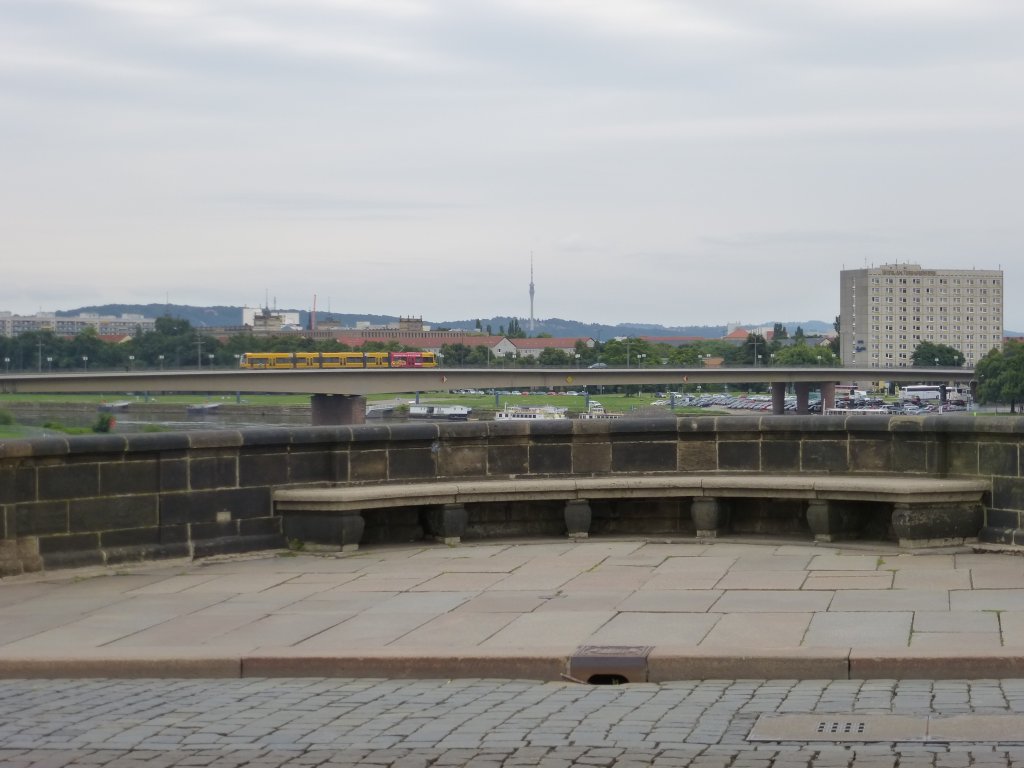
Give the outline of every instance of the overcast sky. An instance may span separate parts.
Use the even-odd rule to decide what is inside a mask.
[[[674,325],[832,320],[839,311],[839,270],[894,262],[1004,270],[1006,328],[1023,331],[1024,4],[1018,0],[62,0],[0,0],[0,311],[33,312],[115,302],[279,306],[348,312],[414,315],[434,320],[529,314],[530,254],[535,259],[536,317]]]

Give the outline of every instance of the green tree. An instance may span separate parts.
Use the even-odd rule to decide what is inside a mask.
[[[838,365],[838,359],[828,347],[813,346],[798,343],[781,349],[775,354],[774,364],[784,366],[811,366],[834,367]]]
[[[511,318],[509,323],[507,335],[510,338],[526,338],[527,334],[522,328],[517,318]]]
[[[788,338],[788,331],[783,323],[775,322],[772,335],[773,341],[777,340],[780,341]]]
[[[962,367],[965,361],[963,353],[953,347],[943,344],[938,344],[927,341],[922,341],[917,346],[912,355],[912,363],[914,367],[933,367],[937,366],[948,367]]]
[[[467,365],[473,353],[472,349],[466,345],[458,343],[456,344],[446,344],[442,346],[440,351],[447,366],[454,366],[461,367]]]
[[[541,366],[552,367],[568,367],[570,364],[570,356],[562,350],[553,348],[544,348],[538,356],[538,362]]]
[[[979,401],[983,403],[1009,403],[1011,413],[1017,413],[1017,404],[1024,402],[1024,342],[1006,342],[1002,350],[994,349],[978,362],[975,368],[978,383],[977,392]]]
[[[758,365],[766,359],[768,354],[768,346],[766,341],[761,334],[748,333],[746,341],[743,347],[743,362],[752,365]],[[760,362],[757,357],[761,358]]]

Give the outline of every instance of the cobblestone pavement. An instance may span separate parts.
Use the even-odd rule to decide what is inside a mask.
[[[515,766],[686,766],[744,768],[815,766],[915,767],[1024,766],[1024,731],[1017,744],[909,743],[836,744],[820,742],[753,743],[746,739],[760,714],[1016,715],[1024,713],[1024,679],[968,681],[710,681],[604,687],[502,680],[412,681],[333,679],[255,679],[251,680],[69,680],[0,681],[0,765],[5,768],[217,766],[392,766],[399,768],[438,766],[510,767]]]

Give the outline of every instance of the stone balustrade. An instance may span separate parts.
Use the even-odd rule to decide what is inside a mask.
[[[1024,418],[951,415],[920,417],[856,416],[846,417],[710,416],[592,421],[429,423],[341,427],[276,428],[126,435],[107,435],[0,441],[0,575],[39,569],[256,550],[285,544],[280,519],[274,515],[272,496],[275,489],[320,484],[364,484],[445,480],[568,477],[730,472],[786,474],[873,475],[890,473],[908,476],[985,479],[993,490],[986,500],[981,540],[1024,545],[1024,483],[1021,452]],[[689,507],[671,499],[629,499],[595,503],[591,534],[656,534],[683,536],[695,533]],[[468,521],[467,538],[500,535],[561,534],[559,516],[545,513],[542,502],[492,504]],[[754,499],[734,510],[732,526],[737,533],[809,535],[804,512],[789,509],[783,499]],[[363,542],[406,541],[423,536],[423,526],[414,511],[388,510],[367,526]],[[864,535],[884,537],[885,531],[868,529]]]

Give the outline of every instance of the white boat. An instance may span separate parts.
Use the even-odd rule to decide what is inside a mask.
[[[554,406],[519,406],[506,404],[503,410],[495,412],[495,421],[516,420],[535,420],[566,419],[566,409]]]
[[[582,412],[578,415],[579,419],[601,420],[614,419],[618,419],[623,417],[623,413],[611,412],[607,412],[601,403],[591,400],[588,411]]]
[[[410,404],[408,414],[410,418],[444,418],[450,420],[467,420],[473,409],[462,405],[441,405],[419,404]]]

